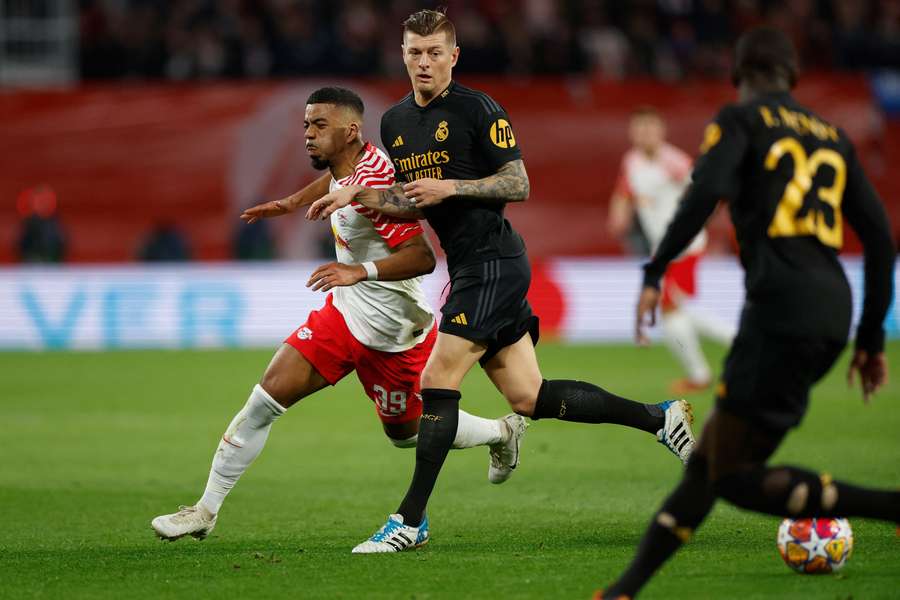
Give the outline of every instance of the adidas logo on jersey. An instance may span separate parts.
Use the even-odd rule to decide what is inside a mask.
[[[404,143],[402,136],[398,136],[393,142],[391,147],[394,148],[402,146]]]
[[[467,319],[465,313],[461,313],[451,319],[451,322],[456,324],[463,325],[468,325]]]

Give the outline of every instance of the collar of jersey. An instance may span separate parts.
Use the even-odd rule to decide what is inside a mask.
[[[354,170],[347,176],[339,180],[336,180],[336,183],[343,186],[348,184],[355,176],[359,167],[359,164],[365,161],[367,156],[371,153],[375,151],[375,147],[368,141],[366,141],[363,148],[360,159],[354,167]]]
[[[413,106],[420,111],[424,112],[444,102],[453,91],[456,85],[455,80],[451,80],[447,87],[441,93],[425,106],[421,106],[416,102],[414,92],[410,94],[410,99]]]

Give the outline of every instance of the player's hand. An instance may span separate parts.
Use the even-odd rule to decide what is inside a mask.
[[[644,346],[649,344],[649,339],[645,332],[645,326],[654,326],[656,323],[656,310],[660,296],[660,290],[650,286],[645,286],[642,290],[638,301],[636,313],[635,340],[638,345]]]
[[[277,217],[291,212],[292,208],[286,200],[276,200],[261,204],[245,209],[240,218],[248,224],[254,223],[263,218]]]
[[[323,220],[327,218],[335,211],[348,205],[356,196],[360,190],[360,186],[348,186],[340,189],[333,192],[329,193],[312,203],[306,214],[307,220]]]
[[[864,403],[868,404],[871,395],[888,382],[888,366],[886,357],[883,352],[872,355],[865,351],[857,349],[854,354],[850,363],[847,376],[848,386],[852,387],[857,375],[862,389]]]
[[[430,178],[423,178],[404,185],[403,190],[406,197],[415,202],[415,206],[419,209],[439,204],[445,199],[455,193],[455,186],[451,180],[441,180]]]
[[[311,275],[305,287],[311,287],[313,291],[321,291],[325,292],[335,287],[348,286],[353,285],[367,278],[367,273],[365,269],[362,265],[356,264],[351,265],[335,262],[331,262],[317,268]]]

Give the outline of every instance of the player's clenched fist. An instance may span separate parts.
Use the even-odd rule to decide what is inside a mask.
[[[436,205],[455,193],[455,187],[452,181],[429,178],[424,178],[404,185],[403,190],[406,197],[415,202],[416,209]]]
[[[367,273],[364,267],[358,264],[349,265],[336,262],[331,262],[317,268],[311,275],[306,284],[307,287],[311,287],[313,291],[327,291],[335,287],[348,286],[353,285],[367,278]]]

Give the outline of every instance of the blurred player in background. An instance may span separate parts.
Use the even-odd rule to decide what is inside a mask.
[[[446,252],[451,288],[444,306],[436,346],[422,374],[423,413],[414,476],[404,500],[379,531],[353,549],[354,553],[396,552],[410,547],[425,522],[425,508],[456,432],[461,382],[477,362],[516,413],[536,419],[551,418],[584,423],[615,423],[648,432],[684,461],[693,447],[690,406],[682,399],[650,405],[622,398],[587,382],[543,379],[533,347],[538,340],[538,324],[526,297],[532,275],[523,240],[504,217],[505,203],[526,200],[531,186],[508,115],[490,96],[452,81],[452,71],[459,55],[453,23],[442,12],[425,10],[412,14],[404,24],[403,56],[413,91],[383,115],[380,132],[400,175],[407,183],[376,191],[351,185],[314,202],[307,217],[320,218],[355,202],[404,218],[427,218]],[[518,462],[518,451],[504,456],[504,464],[513,469]]]
[[[314,290],[330,291],[323,308],[310,314],[307,321],[285,340],[241,411],[234,417],[215,453],[206,489],[197,504],[153,519],[152,526],[160,538],[174,540],[187,535],[202,539],[212,531],[220,508],[227,494],[261,451],[274,421],[299,400],[337,382],[355,370],[366,394],[372,399],[386,435],[396,447],[415,447],[422,408],[419,385],[420,374],[430,354],[437,335],[433,314],[420,286],[421,276],[434,271],[435,257],[418,221],[394,218],[354,203],[333,214],[331,218],[338,260],[315,269],[306,285]],[[378,189],[394,185],[394,168],[385,154],[362,137],[363,102],[354,92],[340,88],[323,88],[314,92],[307,101],[304,123],[306,147],[316,169],[328,169],[331,190],[352,184]],[[492,483],[503,483],[513,471],[498,464],[499,455],[517,447],[525,429],[524,417],[513,414],[498,420],[482,419],[459,410],[454,449],[488,445],[492,456],[488,475]],[[296,195],[248,209],[241,217],[250,223],[262,217],[284,214],[322,195],[322,177]],[[428,541],[427,519],[411,543],[418,546]]]
[[[837,255],[843,244],[843,221],[851,225],[863,243],[865,258],[865,294],[847,381],[859,375],[865,401],[887,381],[883,323],[891,300],[895,252],[884,207],[867,178],[845,133],[796,102],[790,92],[796,80],[796,56],[790,40],[776,29],[760,28],[746,33],[737,43],[734,76],[740,102],[725,106],[709,126],[691,184],[653,259],[645,267],[644,287],[638,305],[638,332],[659,301],[659,282],[668,264],[692,241],[722,198],[728,198],[746,274],[747,297],[737,337],[728,355],[716,402],[681,482],[654,517],[629,568],[598,597],[609,599],[633,598],[658,569],[692,535],[720,497],[741,508],[775,516],[827,518],[858,516],[900,523],[900,492],[862,488],[795,466],[770,467],[766,464],[789,430],[799,424],[806,411],[810,387],[829,371],[845,346],[851,322],[851,291]]]
[[[692,164],[689,155],[665,140],[665,124],[660,114],[652,107],[641,107],[632,114],[629,130],[632,147],[623,157],[620,172],[610,204],[609,229],[614,236],[624,238],[632,228],[636,217],[649,243],[651,254],[655,252],[678,207],[678,203],[689,182]],[[732,328],[709,315],[688,307],[685,302],[695,295],[697,264],[706,246],[706,232],[702,229],[681,256],[669,264],[663,280],[661,302],[663,334],[666,344],[682,365],[688,376],[672,383],[670,389],[673,394],[680,395],[706,389],[710,386],[712,378],[711,370],[700,345],[699,333],[724,345],[729,345],[734,335]]]

